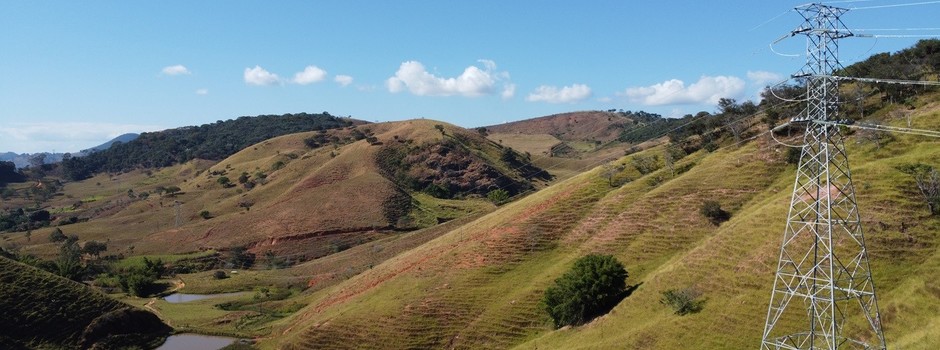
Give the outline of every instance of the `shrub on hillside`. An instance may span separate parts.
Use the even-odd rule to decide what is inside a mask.
[[[702,203],[700,210],[701,214],[710,220],[713,224],[718,225],[725,221],[730,220],[730,213],[722,209],[720,205],[717,201],[711,200],[707,200]]]
[[[632,159],[632,163],[636,170],[640,173],[644,175],[648,174],[654,171],[659,169],[659,157],[655,155],[649,156],[636,155]]]
[[[629,276],[623,265],[617,259],[610,255],[599,255],[591,254],[577,260],[571,269],[559,278],[555,280],[555,284],[546,290],[543,299],[546,310],[552,318],[556,327],[584,324],[594,318],[607,312],[621,300],[626,289],[625,279]]]
[[[911,175],[914,179],[921,196],[928,206],[928,208],[932,215],[940,215],[940,173],[933,166],[922,164],[907,164],[896,167],[902,172]]]
[[[57,228],[56,228],[50,233],[49,238],[50,242],[56,243],[61,242],[66,240],[67,238],[61,229]]]
[[[155,288],[155,283],[156,279],[151,276],[140,271],[132,271],[119,276],[119,284],[124,292],[137,297],[144,297],[151,294]]]
[[[676,315],[684,315],[692,313],[696,313],[702,310],[704,306],[705,300],[698,300],[702,293],[697,290],[692,288],[686,288],[681,290],[671,289],[663,292],[659,303],[672,307]]]
[[[501,189],[496,189],[491,191],[487,195],[488,199],[495,204],[500,205],[508,201],[510,197],[508,191]]]

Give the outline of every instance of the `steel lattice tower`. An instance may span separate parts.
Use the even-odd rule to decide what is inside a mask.
[[[885,349],[885,343],[856,200],[842,134],[833,123],[839,120],[838,81],[831,75],[841,67],[838,61],[838,40],[852,35],[839,18],[848,10],[819,4],[809,4],[795,9],[806,20],[792,35],[801,34],[807,36],[807,64],[797,77],[805,79],[808,99],[806,116],[794,119],[806,123],[804,142],[798,167],[762,340],[761,349]]]

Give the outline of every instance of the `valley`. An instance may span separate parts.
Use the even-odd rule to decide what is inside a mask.
[[[754,348],[760,344],[790,204],[814,199],[792,195],[807,123],[793,119],[806,103],[778,96],[803,91],[797,86],[776,86],[765,89],[760,102],[720,98],[717,110],[673,119],[650,113],[618,110],[569,112],[474,128],[424,118],[375,123],[327,114],[262,115],[142,134],[132,140],[53,164],[0,168],[0,304],[9,316],[0,320],[0,347],[14,349],[45,348],[156,348],[171,334],[200,334],[240,339],[226,349],[679,349]],[[842,111],[847,121],[826,130],[846,137],[844,141],[868,255],[888,348],[940,349],[940,221],[936,169],[940,167],[940,139],[928,133],[892,134],[883,130],[940,130],[940,93],[934,88],[867,88],[857,82],[841,84],[839,94],[859,97]],[[549,314],[546,295],[581,258],[592,255],[608,256],[623,264],[627,277],[612,307],[579,323],[562,325]],[[937,55],[936,41],[926,41],[902,53],[931,51],[924,62]],[[846,69],[868,69],[891,60],[877,57]],[[861,319],[850,319],[844,328],[850,333],[866,326]],[[817,186],[815,192],[843,196],[842,189]],[[685,296],[687,309],[675,308],[670,297]],[[925,62],[924,74],[937,74]]]

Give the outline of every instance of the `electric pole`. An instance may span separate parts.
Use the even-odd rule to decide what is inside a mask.
[[[808,4],[795,9],[806,21],[790,35],[804,35],[807,39],[807,64],[796,78],[805,79],[807,92],[807,114],[792,121],[806,123],[803,146],[792,195],[760,349],[885,349],[885,342],[853,185],[842,134],[838,126],[839,114],[838,79],[833,76],[841,66],[838,60],[838,40],[852,35],[839,18],[847,9],[818,4]]]

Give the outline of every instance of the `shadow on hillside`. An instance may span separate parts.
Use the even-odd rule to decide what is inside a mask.
[[[615,305],[618,304],[624,299],[630,296],[635,291],[644,283],[642,282],[636,284],[631,286],[627,286],[622,293],[618,296],[617,301]]]

